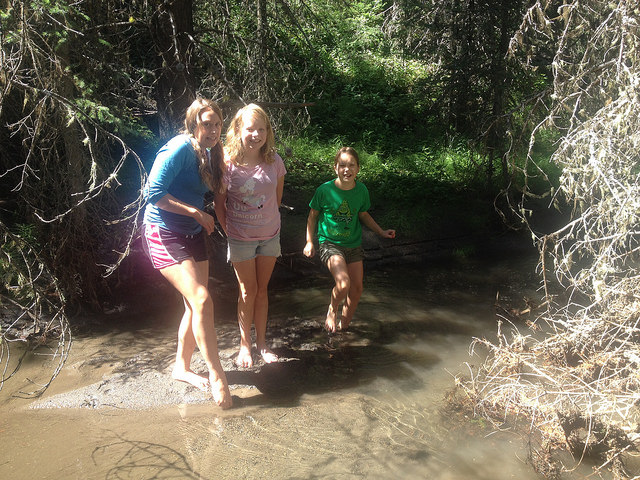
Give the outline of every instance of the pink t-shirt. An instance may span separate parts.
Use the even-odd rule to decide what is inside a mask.
[[[223,180],[227,189],[226,213],[227,233],[229,237],[239,240],[269,240],[278,234],[281,226],[279,207],[277,200],[277,187],[278,179],[286,174],[286,170],[283,160],[279,155],[275,153],[275,161],[270,164],[263,162],[254,167],[249,168],[241,166],[237,166],[230,162],[226,162],[226,170]]]

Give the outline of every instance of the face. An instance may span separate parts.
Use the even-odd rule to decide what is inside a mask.
[[[343,183],[347,183],[355,181],[357,175],[359,171],[359,167],[357,161],[353,156],[343,153],[340,157],[338,161],[335,166],[335,171],[339,179]]]
[[[243,147],[246,153],[255,152],[259,152],[262,146],[266,143],[267,135],[267,127],[265,123],[262,119],[249,115],[242,116],[242,123],[241,138]]]
[[[201,112],[200,118],[201,120],[193,133],[194,137],[203,148],[211,148],[219,142],[221,132],[222,122],[218,115],[211,109],[208,109]]]

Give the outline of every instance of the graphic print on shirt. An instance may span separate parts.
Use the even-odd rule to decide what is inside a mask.
[[[343,230],[348,230],[353,217],[346,199],[344,199],[334,215],[334,220],[338,223],[344,223]]]
[[[264,205],[266,199],[265,195],[260,195],[258,196],[254,194],[255,185],[256,185],[255,179],[249,178],[242,187],[238,188],[242,195],[241,199],[244,204],[261,209]]]

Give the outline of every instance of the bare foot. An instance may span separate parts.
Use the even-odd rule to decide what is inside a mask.
[[[347,330],[350,324],[350,320],[344,319],[346,318],[341,318],[341,319],[338,324],[338,330]]]
[[[253,361],[251,353],[251,349],[241,345],[236,361],[236,365],[240,367],[249,368],[253,366]]]
[[[260,353],[264,362],[268,364],[276,362],[279,360],[279,357],[274,353],[268,349],[264,348],[260,350]]]
[[[228,386],[221,378],[211,384],[211,391],[214,400],[217,405],[224,409],[229,409],[232,405],[232,397]]]
[[[334,310],[333,310],[331,306],[329,306],[325,322],[325,326],[324,327],[327,331],[331,333],[335,333],[336,331],[336,314]]]
[[[172,378],[176,380],[188,383],[200,390],[204,392],[208,392],[210,388],[210,383],[208,378],[204,376],[197,374],[190,370],[184,370],[174,367],[172,374]]]

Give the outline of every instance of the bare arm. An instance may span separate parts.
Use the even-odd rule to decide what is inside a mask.
[[[306,244],[303,251],[304,255],[308,257],[313,257],[315,253],[314,241],[318,216],[320,211],[314,209],[310,209],[307,221],[306,230]]]
[[[391,229],[387,230],[383,230],[376,222],[368,212],[359,212],[359,219],[363,225],[364,225],[378,235],[384,238],[395,238],[395,230]]]
[[[225,188],[224,191],[216,193],[214,197],[214,208],[218,221],[226,234],[227,231],[226,216],[226,206],[227,192]]]
[[[160,209],[170,212],[194,218],[205,230],[209,235],[215,230],[215,221],[213,217],[207,213],[197,208],[178,199],[170,194],[166,194],[158,200],[155,204]]]
[[[282,176],[278,178],[276,194],[277,196],[277,202],[278,208],[281,204],[282,202],[284,183],[284,176]]]

